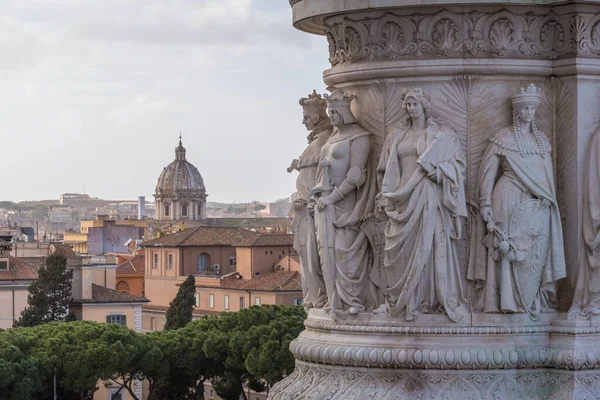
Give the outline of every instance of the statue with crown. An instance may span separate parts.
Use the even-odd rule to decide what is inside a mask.
[[[372,309],[379,304],[381,292],[370,277],[372,269],[373,251],[363,225],[373,212],[376,188],[375,169],[370,132],[358,124],[351,110],[350,105],[355,96],[346,94],[340,89],[334,89],[331,94],[326,96],[329,118],[333,127],[333,132],[321,150],[317,184],[311,191],[311,199],[312,221],[308,224],[315,227],[310,233],[316,236],[308,241],[308,255],[309,269],[313,271],[320,270],[326,287],[327,300],[323,306],[324,310],[330,312],[334,319],[340,319]]]
[[[479,204],[478,229],[472,230],[471,252],[467,278],[475,283],[476,293],[475,310],[494,313],[526,313],[535,320],[541,311],[551,311],[556,305],[556,282],[566,276],[562,229],[556,195],[550,142],[544,133],[538,130],[535,120],[536,109],[541,99],[541,91],[532,83],[511,98],[513,125],[500,130],[492,135],[481,163],[478,178],[478,198],[474,201]]]

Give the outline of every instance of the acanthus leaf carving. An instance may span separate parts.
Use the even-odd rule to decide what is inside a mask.
[[[474,12],[456,13],[445,10],[434,14],[399,15],[390,12],[379,18],[361,17],[361,13],[346,17],[326,19],[324,27],[330,44],[336,47],[330,53],[331,65],[368,61],[425,58],[461,57],[528,58],[553,60],[572,56],[574,52],[581,57],[600,57],[600,16],[580,12],[557,16],[550,8],[536,13],[520,13],[504,10],[496,12]],[[349,31],[349,23],[354,25]]]

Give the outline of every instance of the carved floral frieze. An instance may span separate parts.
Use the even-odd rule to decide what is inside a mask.
[[[594,372],[575,372],[550,370],[542,371],[524,371],[517,373],[513,371],[464,371],[460,373],[449,371],[444,371],[377,369],[361,369],[332,367],[301,362],[297,362],[296,369],[288,378],[274,386],[268,398],[275,400],[284,399],[319,399],[323,398],[351,400],[366,399],[406,399],[421,400],[442,399],[446,400],[461,399],[491,399],[495,400],[512,399],[595,399],[599,398],[599,386],[600,376]]]
[[[558,15],[551,11],[538,15],[530,13],[520,14],[506,10],[492,13],[482,13],[475,11],[463,14],[444,10],[435,14],[425,15],[420,14],[400,15],[389,13],[377,18],[364,14],[353,14],[325,19],[325,33],[328,40],[331,65],[363,61],[453,57],[470,58],[519,58],[553,60],[572,56],[600,58],[600,14],[578,14]]]

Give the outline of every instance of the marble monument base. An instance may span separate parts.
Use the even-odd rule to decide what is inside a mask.
[[[296,359],[296,370],[272,389],[269,399],[474,399],[600,399],[600,322],[584,320],[567,320],[564,313],[544,313],[534,322],[525,315],[473,314],[454,324],[443,315],[423,315],[411,324],[388,320],[384,315],[363,314],[340,321],[334,321],[323,310],[311,310],[305,324],[307,329],[289,346]]]

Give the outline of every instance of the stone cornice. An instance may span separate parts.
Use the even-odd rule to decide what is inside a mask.
[[[363,11],[418,9],[453,6],[462,8],[471,7],[479,8],[483,6],[490,7],[530,7],[551,8],[574,4],[580,5],[597,4],[598,0],[521,0],[517,3],[504,0],[458,0],[451,2],[444,0],[402,0],[351,0],[347,1],[329,0],[289,0],[292,10],[292,17],[294,26],[303,31],[310,33],[324,35],[324,18],[334,15],[363,12]]]

